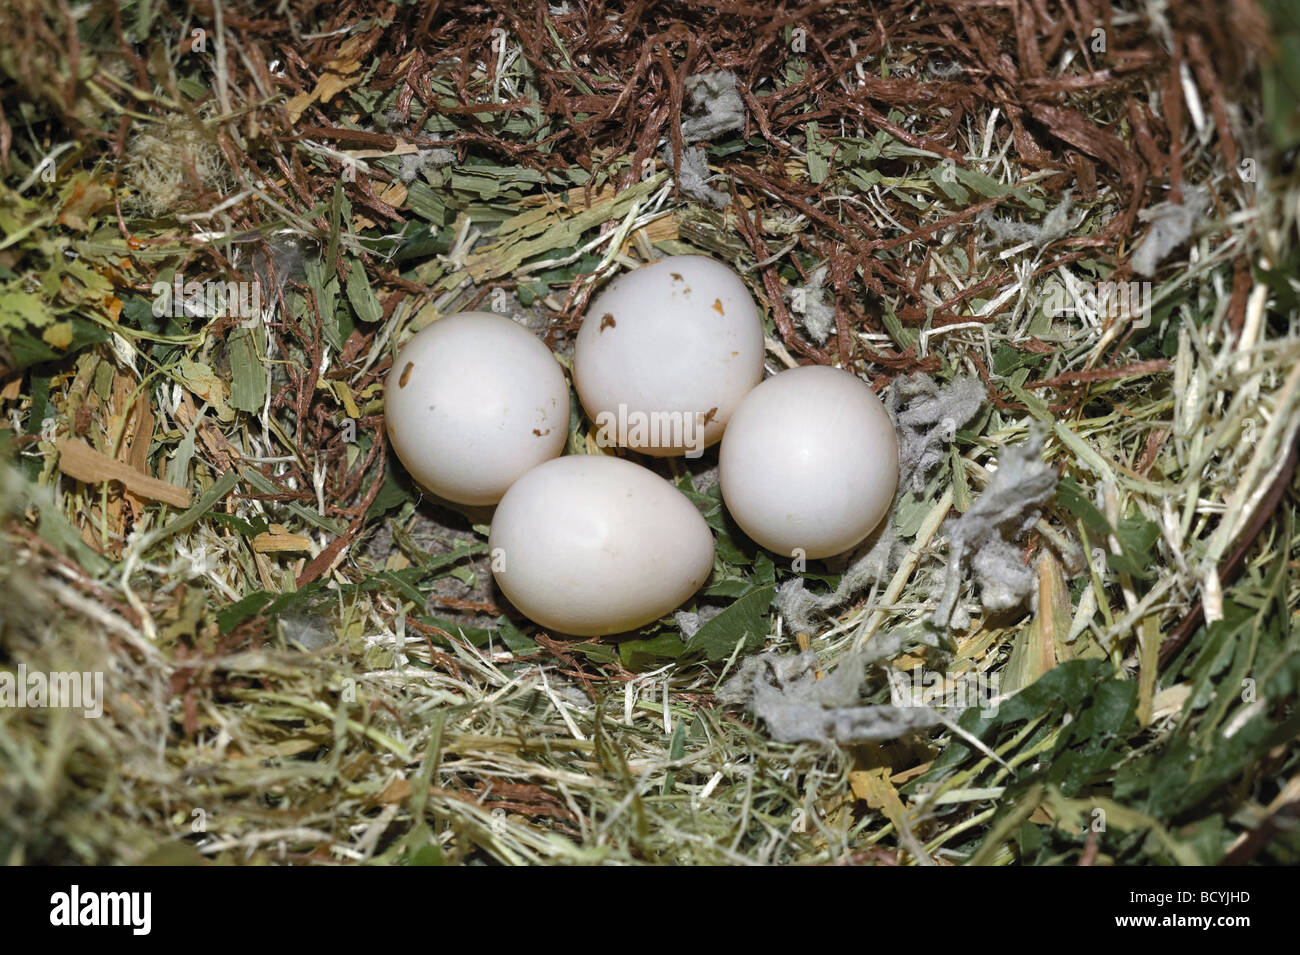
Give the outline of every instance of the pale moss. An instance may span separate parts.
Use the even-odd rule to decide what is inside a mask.
[[[234,177],[216,141],[216,125],[201,115],[196,121],[183,114],[173,114],[166,119],[147,126],[137,124],[127,143],[124,183],[128,190],[126,205],[153,217],[161,217],[171,213],[193,211],[197,206],[200,194],[194,187],[195,175],[203,189],[221,196],[233,187]]]

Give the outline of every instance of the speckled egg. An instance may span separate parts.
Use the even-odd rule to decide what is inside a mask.
[[[541,340],[509,318],[495,313],[472,311],[446,316],[421,330],[399,350],[385,384],[385,423],[393,449],[414,479],[431,492],[455,503],[483,506],[497,502],[516,479],[535,466],[560,454],[567,436],[570,408],[568,386],[561,366]]]
[[[603,446],[629,447],[654,456],[699,455],[705,447],[719,441],[738,403],[763,377],[764,334],[759,311],[745,283],[728,266],[704,256],[672,256],[617,277],[589,304],[575,346],[574,380],[582,404],[596,427],[596,440]]]

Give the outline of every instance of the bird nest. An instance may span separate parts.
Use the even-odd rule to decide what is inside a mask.
[[[1288,819],[1300,799],[1295,472],[1300,415],[1295,68],[1300,26],[1284,3],[1076,4],[633,4],[282,3],[276,16],[241,0],[87,5],[0,1],[0,281],[3,554],[0,558],[0,858],[7,862],[1177,864],[1296,861],[1300,844]],[[514,315],[567,361],[587,298],[613,273],[679,253],[705,254],[737,268],[762,306],[769,372],[809,362],[851,368],[873,384],[898,424],[903,480],[886,526],[858,555],[805,565],[754,547],[721,508],[714,450],[698,461],[646,461],[697,503],[718,537],[714,576],[676,615],[617,639],[576,640],[542,630],[506,606],[489,573],[485,513],[455,511],[422,497],[384,446],[382,381],[396,346],[441,315],[479,307]],[[575,408],[567,453],[605,453]]]

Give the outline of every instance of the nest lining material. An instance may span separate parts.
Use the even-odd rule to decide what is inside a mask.
[[[1265,62],[1253,5],[1218,31],[1227,47],[1208,50],[1213,8],[1195,3],[1110,21],[1110,62],[1036,21],[1014,31],[1004,10],[935,7],[962,42],[935,47],[922,27],[888,15],[888,44],[855,41],[834,9],[809,15],[810,55],[792,55],[795,27],[748,8],[691,13],[713,48],[680,38],[656,7],[620,25],[628,43],[608,45],[577,10],[548,11],[546,32],[501,10],[346,22],[347,13],[287,8],[291,25],[273,26],[227,5],[216,58],[145,57],[146,85],[114,41],[85,62],[98,91],[130,86],[130,137],[115,136],[124,115],[87,87],[68,100],[65,21],[4,3],[0,25],[19,41],[0,55],[6,81],[36,112],[5,111],[5,188],[5,248],[4,398],[14,464],[3,469],[7,556],[0,563],[0,666],[105,673],[104,716],[91,721],[61,707],[0,711],[0,858],[42,862],[650,862],[1107,863],[1294,860],[1294,845],[1259,843],[1255,826],[1300,798],[1292,732],[1295,690],[1294,474],[1300,379],[1293,292],[1297,183],[1279,160],[1287,123],[1254,88]],[[676,251],[709,254],[738,266],[768,311],[770,368],[835,360],[880,381],[899,427],[904,479],[887,527],[854,559],[796,574],[729,534],[704,462],[660,465],[714,520],[722,563],[709,592],[674,619],[620,644],[560,641],[513,615],[491,588],[481,515],[456,515],[418,497],[385,462],[378,383],[394,346],[427,322],[458,309],[493,306],[547,332],[561,353],[591,291],[616,270]],[[136,290],[161,277],[268,270],[278,294],[256,327],[142,325]],[[67,434],[192,490],[194,506],[180,514],[118,487],[61,478],[56,439]],[[917,669],[999,676],[1010,695],[992,717],[893,704],[897,679]],[[1125,266],[1151,280],[1149,324],[1103,311],[1085,290]],[[176,39],[185,17],[161,4],[126,34]],[[180,101],[210,95],[201,138],[169,132]],[[79,145],[59,152],[59,178],[46,184],[30,131]],[[992,62],[1014,64],[1016,96],[991,96]],[[269,66],[294,30],[308,40],[300,61]],[[1042,309],[1048,277],[1069,293],[1068,313]],[[577,414],[568,452],[595,451]],[[1238,159],[1248,149],[1261,181],[1241,184]],[[1099,809],[1108,830],[1080,835]]]

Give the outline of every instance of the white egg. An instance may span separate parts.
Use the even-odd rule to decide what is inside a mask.
[[[709,527],[690,501],[662,477],[626,460],[604,455],[572,455],[546,462],[521,477],[504,496],[493,515],[489,538],[490,556],[496,581],[504,594],[520,612],[544,627],[567,635],[596,636],[631,630],[660,618],[689,598],[709,578],[715,549]]]
[[[462,505],[495,504],[521,474],[561,453],[567,436],[570,410],[569,393],[563,370],[548,348],[530,332],[504,315],[484,312],[464,312],[440,319],[417,333],[398,353],[385,385],[385,413],[387,430],[395,452],[415,480],[435,494]]]
[[[863,541],[887,514],[898,482],[898,448],[893,424],[879,399],[860,378],[843,370],[822,366],[805,366],[781,372],[752,390],[733,415],[720,449],[719,478],[724,504],[742,529],[759,544],[783,556],[817,558],[841,554]]]
[[[739,401],[763,378],[764,333],[759,312],[745,283],[727,266],[703,256],[672,256],[617,277],[590,303],[576,341],[573,378],[583,405],[596,427],[596,440],[603,446],[629,447],[655,456],[700,455],[705,447],[718,441]]]

